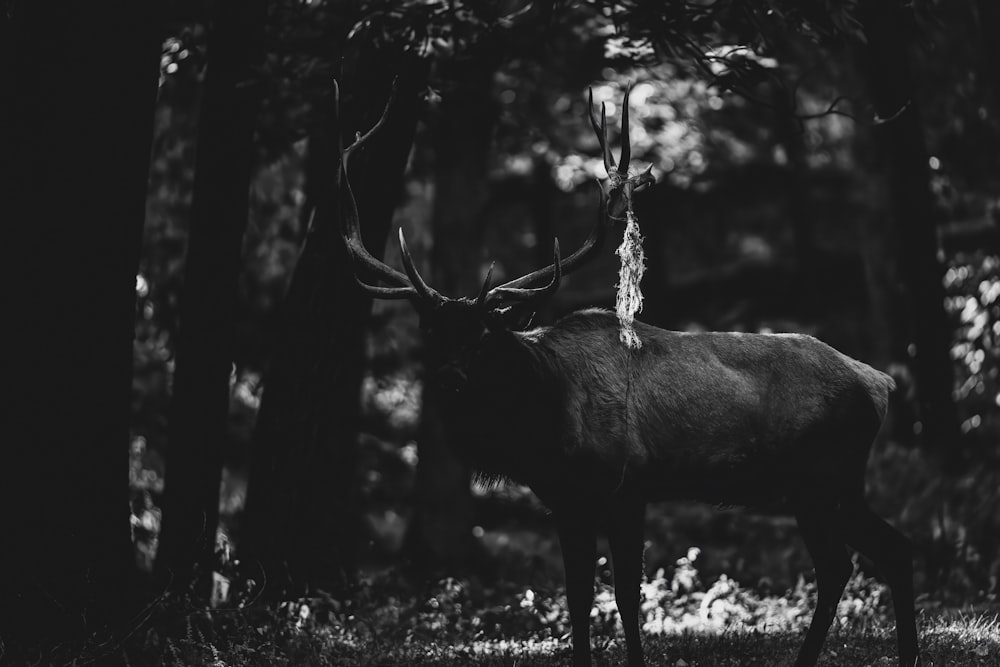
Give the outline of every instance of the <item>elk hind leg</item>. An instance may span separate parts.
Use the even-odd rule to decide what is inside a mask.
[[[874,513],[863,499],[843,505],[843,523],[848,544],[870,559],[889,585],[895,614],[900,666],[911,667],[919,663],[918,642],[915,615],[913,582],[912,545],[905,536]]]
[[[802,537],[814,564],[818,591],[816,608],[805,638],[795,662],[795,667],[809,667],[816,663],[846,584],[853,570],[853,566],[847,550],[839,519],[833,509],[829,508],[810,508],[799,511],[796,516]]]
[[[625,635],[629,667],[642,667],[644,663],[640,632],[640,588],[643,572],[645,502],[636,499],[620,503],[611,511],[611,520],[608,533],[613,562],[615,596]]]

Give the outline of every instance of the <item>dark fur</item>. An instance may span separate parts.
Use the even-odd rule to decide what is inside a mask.
[[[468,300],[446,300],[421,313],[430,367],[438,380],[427,389],[440,392],[452,445],[490,483],[510,478],[527,484],[552,511],[564,556],[575,665],[590,665],[589,616],[593,593],[595,524],[604,516],[614,562],[616,597],[625,631],[629,665],[643,665],[638,593],[642,575],[643,514],[649,500],[694,499],[720,504],[752,505],[794,513],[815,564],[819,594],[815,615],[795,664],[799,667],[815,664],[852,566],[844,546],[849,545],[868,555],[889,581],[896,613],[901,665],[913,665],[918,658],[912,583],[912,550],[906,538],[871,512],[863,494],[869,448],[883,421],[894,382],[889,376],[846,356],[814,338],[798,334],[681,333],[635,323],[642,347],[633,351],[620,342],[617,318],[603,309],[578,311],[547,327],[521,333],[507,329],[498,311],[485,311]]]
[[[625,487],[639,488],[646,499],[691,498],[721,504],[776,505],[793,498],[803,486],[813,494],[818,483],[839,494],[839,481],[855,474],[880,426],[894,382],[889,376],[846,356],[814,338],[796,334],[687,333],[668,331],[636,323],[643,347],[632,351],[618,341],[618,322],[611,312],[594,309],[575,312],[549,327],[522,333],[486,330],[485,325],[467,331],[475,339],[464,347],[451,339],[439,357],[472,347],[465,361],[466,383],[457,391],[443,391],[456,450],[487,479],[511,478],[530,485],[544,499],[577,502],[581,495],[601,504]]]

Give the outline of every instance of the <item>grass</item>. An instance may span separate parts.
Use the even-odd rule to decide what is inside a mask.
[[[256,606],[215,611],[185,607],[183,601],[168,602],[125,650],[130,665],[211,665],[215,667],[299,666],[508,665],[569,665],[569,626],[564,593],[559,586],[527,588],[507,583],[489,587],[478,582],[449,578],[421,588],[384,573],[369,579],[347,601],[320,596],[271,607]],[[642,585],[644,645],[649,665],[679,666],[791,666],[815,606],[815,586],[802,580],[781,595],[759,593],[723,576],[708,584],[702,582],[696,565],[700,551],[693,549],[676,563],[669,577],[660,569]],[[848,585],[818,664],[829,666],[897,665],[894,625],[885,587],[864,576],[858,568]],[[1000,666],[1000,624],[998,607],[949,611],[923,602],[918,617],[924,666]],[[594,665],[624,665],[625,651],[611,587],[599,581],[591,620]]]
[[[249,636],[215,645],[203,638],[178,642],[157,660],[132,664],[245,666],[282,665],[335,665],[382,666],[427,665],[542,666],[570,664],[568,639],[507,639],[471,640],[466,642],[438,641],[422,638],[399,642],[372,637],[349,639],[311,631],[294,637]],[[649,665],[735,667],[792,665],[801,639],[801,633],[744,631],[701,632],[688,631],[675,635],[644,635],[644,647]],[[924,666],[1000,666],[1000,626],[995,615],[964,615],[924,618],[921,623],[921,653]],[[819,663],[828,666],[868,666],[897,665],[895,639],[891,627],[858,631],[832,628]],[[593,653],[595,666],[624,664],[625,656],[623,639],[597,639]]]

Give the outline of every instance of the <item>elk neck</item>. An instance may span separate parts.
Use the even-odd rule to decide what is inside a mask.
[[[448,439],[455,453],[474,468],[482,479],[496,481],[507,479],[530,484],[555,446],[558,411],[559,375],[555,372],[553,352],[544,344],[550,328],[538,328],[526,332],[500,331],[485,331],[461,363],[464,382],[459,389],[433,384],[429,387],[442,409]]]

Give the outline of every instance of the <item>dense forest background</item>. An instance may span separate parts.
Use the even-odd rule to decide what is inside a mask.
[[[869,468],[869,495],[875,509],[914,540],[919,607],[990,609],[1000,592],[1000,78],[1000,11],[991,0],[672,2],[225,0],[172,2],[155,9],[122,0],[95,9],[7,0],[0,15],[2,209],[7,223],[10,420],[0,455],[4,544],[0,574],[0,657],[107,656],[156,627],[182,628],[208,609],[281,608],[301,630],[311,608],[339,628],[356,625],[360,607],[400,607],[399,595],[440,601],[461,625],[463,603],[494,615],[527,614],[517,631],[551,629],[560,576],[557,541],[544,509],[522,486],[482,486],[448,452],[434,406],[422,403],[421,342],[415,312],[404,302],[373,302],[357,289],[342,239],[335,185],[339,146],[383,121],[349,166],[367,247],[399,267],[396,228],[402,226],[424,276],[447,296],[474,295],[492,262],[496,282],[551,262],[552,238],[574,250],[594,223],[598,181],[608,178],[587,113],[587,93],[607,108],[615,148],[630,140],[635,170],[651,166],[657,183],[635,196],[647,257],[643,321],[678,330],[804,331],[893,375],[899,387]],[[647,516],[646,572],[668,579],[690,572],[764,594],[795,590],[812,571],[791,519],[683,503],[658,504]],[[613,238],[598,259],[571,277],[535,320],[543,325],[579,307],[613,305],[617,267]],[[631,137],[617,136],[625,84],[631,83]],[[597,577],[611,577],[603,556]]]

